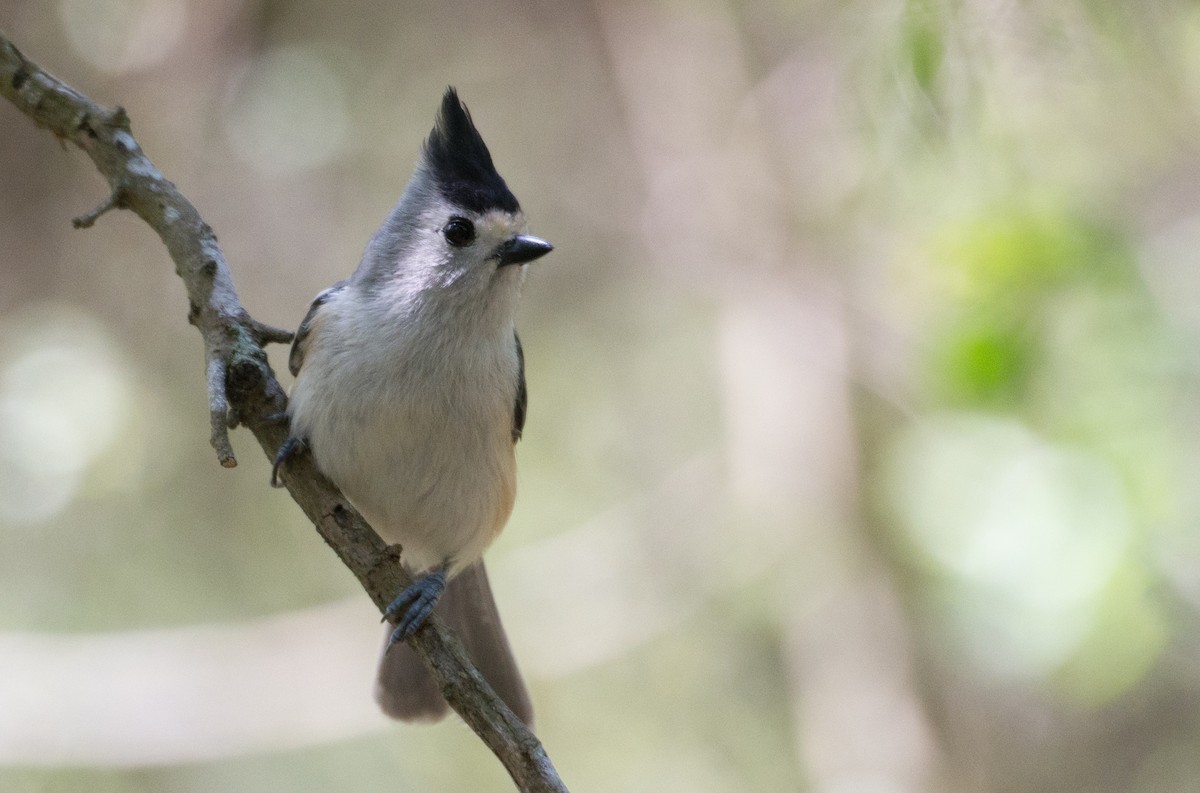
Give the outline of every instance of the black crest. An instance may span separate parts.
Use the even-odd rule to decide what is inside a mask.
[[[465,107],[453,87],[448,87],[443,97],[441,107],[433,129],[424,145],[425,161],[441,194],[450,202],[476,212],[498,209],[516,213],[520,208],[517,200],[495,168],[488,149]]]

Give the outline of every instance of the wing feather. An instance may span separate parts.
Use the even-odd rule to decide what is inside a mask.
[[[521,437],[525,423],[528,397],[526,384],[523,349],[519,338],[514,331],[518,365],[518,374],[517,389],[514,407],[512,437],[515,444]]]
[[[303,364],[309,334],[316,321],[321,307],[348,284],[347,279],[337,283],[318,294],[311,304],[296,333],[289,356],[289,370],[293,376],[297,376]]]

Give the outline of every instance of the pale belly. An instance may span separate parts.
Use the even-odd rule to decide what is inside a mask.
[[[413,400],[410,394],[365,383],[358,388],[340,388],[338,401],[312,391],[311,381],[301,375],[292,394],[292,431],[307,439],[319,469],[335,483],[385,541],[402,545],[401,560],[413,573],[448,564],[451,575],[478,560],[508,520],[515,499],[515,462],[511,428],[515,381],[510,394],[499,378],[485,378],[475,387],[424,391],[453,395],[439,399]]]

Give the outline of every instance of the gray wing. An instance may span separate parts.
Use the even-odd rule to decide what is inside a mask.
[[[320,308],[332,297],[346,287],[348,280],[343,280],[326,289],[317,295],[299,326],[292,345],[289,357],[289,370],[293,376],[297,376],[303,364],[307,338]]]
[[[528,397],[525,374],[523,349],[518,335],[514,332],[518,363],[518,379],[513,418],[512,436],[514,444],[521,438],[525,423]]]

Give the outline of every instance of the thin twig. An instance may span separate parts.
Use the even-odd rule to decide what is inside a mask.
[[[131,134],[129,119],[123,110],[100,107],[26,58],[0,33],[0,93],[36,124],[86,152],[109,183],[111,200],[80,220],[93,219],[108,209],[121,206],[136,213],[160,236],[186,289],[190,305],[188,317],[204,341],[212,442],[223,465],[234,463],[226,429],[237,421],[250,429],[270,459],[286,438],[287,428],[276,417],[286,408],[286,397],[267,362],[263,344],[290,340],[290,333],[253,321],[238,299],[226,261],[212,231],[189,201],[154,167]],[[435,618],[409,640],[425,661],[449,703],[500,759],[521,791],[567,791],[539,741],[506,707],[467,658],[459,641]],[[287,489],[326,541],[358,579],[381,612],[408,581],[397,555],[364,521],[330,482],[320,475],[306,455],[288,464]]]
[[[269,343],[289,344],[293,339],[294,335],[292,331],[278,328],[247,317],[248,329],[257,341],[262,345]]]
[[[105,213],[113,209],[121,206],[122,199],[120,190],[114,190],[107,198],[91,211],[73,219],[72,222],[73,226],[78,229],[83,229],[92,227],[98,218]]]

